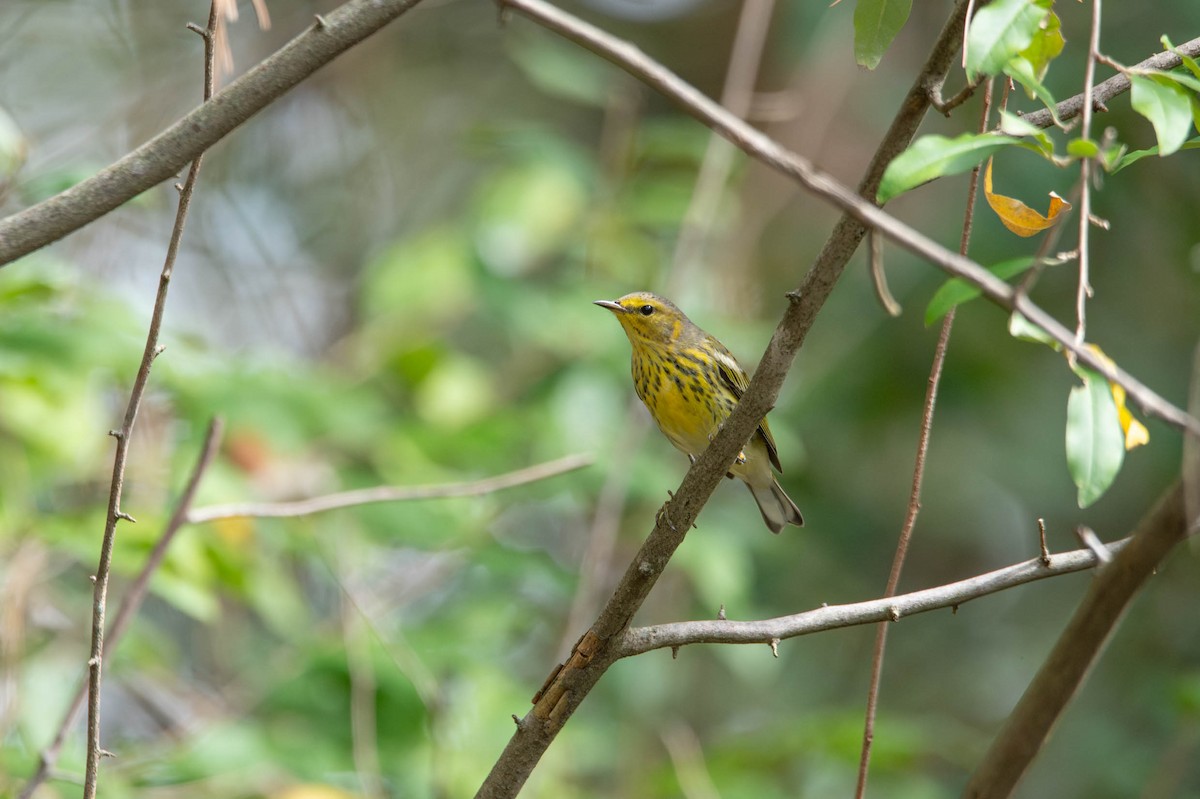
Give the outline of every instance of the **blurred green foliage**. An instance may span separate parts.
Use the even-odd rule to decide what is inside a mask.
[[[572,602],[590,619],[602,597],[579,598],[580,574],[606,483],[621,489],[620,530],[599,591],[620,575],[687,463],[654,432],[632,439],[627,341],[591,300],[663,287],[709,134],[605,63],[517,19],[499,29],[489,4],[443,3],[406,16],[235,133],[208,156],[169,302],[164,343],[134,438],[124,506],[139,522],[119,526],[111,608],[154,545],[214,414],[228,431],[196,504],[289,499],[362,486],[467,481],[581,451],[597,458],[592,468],[480,498],[374,505],[292,520],[228,521],[185,528],[171,548],[143,611],[106,671],[103,796],[327,798],[359,796],[434,797],[471,795],[544,678],[583,630],[567,625]],[[15,795],[52,734],[86,657],[91,590],[117,425],[135,372],[174,203],[165,186],[57,245],[0,270],[0,795]],[[920,315],[943,277],[889,251],[888,272],[906,315],[892,321],[876,306],[863,268],[852,267],[822,314],[772,416],[789,490],[805,511],[807,529],[769,537],[743,489],[723,484],[637,619],[640,624],[695,618],[760,618],[879,595],[905,505],[933,338]],[[617,663],[569,724],[527,786],[529,797],[676,797],[707,781],[725,798],[848,796],[854,783],[873,630],[861,628],[782,643],[777,660],[766,647],[692,647]],[[1107,539],[1124,536],[1178,469],[1179,437],[1159,424],[1097,505],[1079,512],[1062,450],[1067,395],[1074,379],[1057,356],[1008,338],[1003,313],[974,302],[961,307],[941,392],[921,515],[902,590],[936,585],[1036,555],[1036,518],[1046,518],[1054,550],[1076,547],[1070,527],[1085,522]],[[0,104],[29,145],[28,160],[0,201],[7,212],[43,197],[158,131],[198,97],[198,47],[179,8],[106,6],[84,37],[77,29],[84,3],[16,0],[0,7],[0,71]],[[1084,590],[1086,574],[1008,592],[949,612],[907,619],[891,632],[870,783],[873,796],[954,797]],[[1179,551],[1141,598],[1022,789],[1021,796],[1121,797],[1161,784],[1160,796],[1196,796],[1200,643],[1194,550]],[[1188,151],[1110,176],[1096,203],[1114,231],[1097,234],[1089,331],[1110,356],[1168,397],[1182,403],[1200,314],[1195,208],[1200,207],[1200,170]],[[851,182],[890,118],[945,9],[916,7],[881,73],[855,73],[848,11],[782,3],[760,85],[800,99],[803,114],[771,124],[771,131]],[[827,232],[832,213],[754,165],[737,158],[704,257],[684,291],[689,314],[751,365]],[[683,16],[649,24],[597,17],[717,96],[732,31],[732,4],[699,3]],[[1191,2],[1177,2],[1145,24],[1139,11],[1106,8],[1105,48],[1129,63],[1155,50],[1164,29],[1180,40],[1200,22]],[[963,186],[950,178],[895,201],[893,210],[942,240],[957,241]],[[272,0],[273,30],[230,29],[239,70],[312,21],[310,4]],[[973,253],[987,264],[1030,254],[992,218],[978,218]],[[76,794],[82,734],[72,734],[44,798]],[[1063,7],[1063,76],[1076,75],[1087,10]],[[1069,317],[1074,276],[1059,268],[1045,274],[1035,299]],[[1124,100],[1110,103],[1124,141],[1153,143]],[[1065,187],[1033,168],[1008,177],[1027,196]],[[951,136],[974,111],[929,126]]]

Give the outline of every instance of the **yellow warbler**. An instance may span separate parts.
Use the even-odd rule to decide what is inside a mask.
[[[708,445],[749,385],[747,375],[730,352],[715,338],[704,332],[670,301],[648,292],[634,292],[614,301],[601,300],[594,303],[613,312],[632,344],[632,373],[637,393],[664,435],[693,461]],[[741,451],[728,476],[739,478],[748,486],[770,531],[779,533],[785,524],[804,525],[800,511],[776,481],[771,465],[782,472],[771,431],[764,419],[747,445]]]

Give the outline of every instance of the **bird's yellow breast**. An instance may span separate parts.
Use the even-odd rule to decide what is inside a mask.
[[[651,355],[633,360],[633,376],[637,392],[661,430],[676,447],[690,455],[698,455],[708,444],[724,417],[719,416],[711,383],[699,369],[692,368],[690,364],[680,364],[674,359]]]

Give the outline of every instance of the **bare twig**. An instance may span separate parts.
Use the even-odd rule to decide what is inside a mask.
[[[921,491],[936,400],[950,335],[956,314],[953,308],[943,318],[927,384],[907,511],[898,539],[893,561],[883,597],[890,597],[895,594],[921,505]],[[877,628],[867,700],[866,714],[856,789],[856,799],[865,796],[887,637],[889,624],[881,623]],[[968,252],[976,201],[980,168],[977,164],[971,173],[960,241],[960,254],[964,255]],[[978,129],[982,132],[987,130],[992,98],[992,81],[986,83]]]
[[[1128,77],[1123,74],[1118,74],[1096,85],[1093,90],[1091,107],[1096,110],[1103,110],[1106,103],[1112,98],[1129,90],[1131,85]],[[1179,67],[1183,61],[1178,54],[1168,51],[1155,54],[1130,68],[1133,69],[1170,70]],[[1058,118],[1065,122],[1080,115],[1085,107],[1085,94],[1082,93],[1056,104],[1055,111]],[[1039,128],[1048,128],[1054,124],[1054,118],[1048,109],[1044,109],[1023,115],[1025,121]],[[1178,52],[1193,57],[1200,56],[1200,38],[1195,38],[1177,47]]]
[[[177,174],[185,165],[328,62],[376,32],[417,4],[421,0],[349,0],[296,38],[217,94],[211,103],[204,104],[149,141],[105,169],[61,193],[23,211],[0,220],[0,266],[51,243],[97,219],[145,191]]]
[[[795,180],[812,193],[844,211],[849,218],[838,222],[827,246],[797,292],[768,349],[769,378],[761,379],[762,363],[739,407],[758,418],[743,421],[738,411],[724,426],[735,430],[743,424],[756,424],[774,402],[754,386],[781,379],[821,304],[868,227],[874,228],[896,243],[954,277],[959,277],[979,288],[985,297],[1009,311],[1017,311],[1074,355],[1078,361],[1124,387],[1128,395],[1143,412],[1176,427],[1200,431],[1200,423],[1118,367],[1101,359],[1059,322],[980,265],[950,250],[881,210],[863,197],[874,197],[884,165],[900,150],[890,151],[898,141],[895,122],[856,193],[723,108],[637,48],[541,0],[502,0],[505,7],[514,9],[622,67],[678,103],[686,111],[754,157]],[[921,74],[918,99],[911,95],[904,101],[922,110],[928,108],[929,75]],[[958,5],[954,17],[961,27],[962,6]]]
[[[1000,569],[948,584],[904,594],[845,605],[826,605],[803,613],[756,621],[707,620],[669,623],[629,629],[621,637],[618,645],[619,657],[626,658],[655,650],[697,644],[769,644],[773,640],[783,640],[839,628],[884,622],[892,622],[925,612],[960,606],[972,600],[1043,579],[1094,568],[1099,562],[1095,553],[1087,548],[1052,555],[1049,566],[1035,558]],[[1131,538],[1107,544],[1109,552],[1117,553],[1129,546]]]
[[[144,351],[127,406],[122,426],[112,433],[117,441],[108,506],[99,562],[95,575],[91,637],[91,650],[89,660],[87,746],[84,799],[95,799],[99,761],[103,753],[100,744],[100,700],[104,646],[106,601],[117,521],[121,519],[132,520],[121,508],[121,498],[130,441],[152,364],[163,348],[158,342],[171,278],[186,218],[202,159],[202,152],[194,160],[181,190],[177,213],[160,279]],[[217,12],[215,3],[210,6],[208,25],[201,35],[204,41],[204,102],[212,97],[213,78],[213,33]]]
[[[1038,518],[1037,522],[1039,534],[1040,557],[1043,563],[1048,565],[1051,557],[1047,542],[1046,528],[1045,523],[1043,518]]]
[[[296,501],[272,503],[238,503],[197,508],[189,512],[187,522],[193,524],[205,523],[221,519],[251,517],[298,517],[348,507],[374,503],[457,497],[478,496],[556,476],[588,466],[593,462],[591,456],[576,454],[541,464],[475,481],[421,486],[381,486],[342,492]]]
[[[1091,181],[1093,158],[1082,158],[1080,164],[1080,198],[1078,248],[1078,281],[1076,297],[1076,324],[1075,341],[1079,344],[1084,343],[1086,332],[1086,301],[1092,294],[1089,273],[1089,235],[1091,222]],[[1093,109],[1093,100],[1096,59],[1099,55],[1099,41],[1102,6],[1101,0],[1094,0],[1088,51],[1085,64],[1084,99],[1080,136],[1084,141],[1090,138]]]
[[[140,608],[148,590],[151,577],[156,572],[177,532],[184,524],[185,514],[193,501],[201,479],[206,472],[217,451],[223,425],[219,418],[210,422],[200,454],[189,478],[163,531],[139,572],[124,595],[106,634],[102,658],[107,659],[122,639],[126,630]],[[84,678],[73,696],[51,742],[40,752],[38,767],[20,793],[19,799],[29,799],[35,791],[48,777],[57,762],[67,735],[87,696],[89,682]]]
[[[1054,725],[1081,684],[1132,598],[1158,565],[1186,532],[1181,484],[1177,482],[1141,522],[1129,542],[1095,578],[1066,628],[971,777],[963,795],[972,799],[1001,799],[1009,796],[1044,743]]]

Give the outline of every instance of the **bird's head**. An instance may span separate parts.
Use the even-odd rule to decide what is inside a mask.
[[[666,344],[676,340],[691,324],[687,317],[670,301],[649,292],[635,292],[624,296],[614,301],[598,300],[593,303],[611,311],[620,323],[631,341],[655,344]]]

